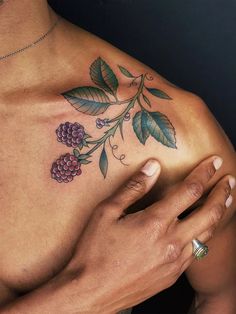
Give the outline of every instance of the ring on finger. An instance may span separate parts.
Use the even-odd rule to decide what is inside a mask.
[[[193,239],[192,241],[193,249],[193,254],[195,258],[195,259],[200,260],[206,256],[208,254],[209,250],[208,246],[201,242],[197,239]]]

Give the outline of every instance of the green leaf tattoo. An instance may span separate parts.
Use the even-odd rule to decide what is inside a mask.
[[[72,90],[64,93],[62,94],[70,103],[75,109],[86,114],[93,115],[98,115],[103,113],[107,110],[110,105],[110,101],[108,97],[103,90],[100,89],[96,87],[88,86],[84,86],[86,87],[79,87]]]
[[[123,74],[127,77],[130,78],[135,78],[127,69],[121,66],[118,66],[120,70],[122,73]]]
[[[118,86],[118,81],[114,73],[107,63],[99,57],[99,58],[95,60],[92,64],[90,68],[90,76],[93,82],[101,88],[105,90],[107,92],[116,97],[117,90]]]
[[[164,145],[168,147],[174,148],[178,148],[176,146],[175,131],[173,126],[166,116],[163,114],[159,112],[146,112],[147,119],[146,124],[148,130],[151,136]]]
[[[105,149],[105,147],[103,147],[102,152],[100,156],[99,165],[101,171],[105,179],[107,173],[108,167],[108,162],[107,155]]]
[[[133,119],[133,127],[134,131],[140,142],[144,145],[146,142],[146,141],[150,134],[149,130],[147,126],[147,111],[145,110],[143,110],[136,113]]]
[[[160,98],[165,99],[170,99],[172,98],[167,95],[167,94],[160,90],[155,88],[148,88],[146,87],[147,90],[153,95]]]
[[[66,153],[53,162],[51,169],[51,177],[60,183],[62,182],[66,183],[71,182],[74,178],[82,173],[81,166],[86,165],[92,162],[90,159],[95,151],[101,148],[100,152],[99,165],[100,171],[105,179],[108,172],[108,161],[107,150],[109,148],[114,158],[120,161],[124,165],[128,165],[124,162],[125,154],[117,155],[118,146],[111,143],[111,139],[119,132],[124,141],[123,124],[132,120],[133,129],[140,143],[144,145],[150,136],[160,143],[170,148],[177,148],[176,143],[175,130],[172,124],[166,116],[160,112],[154,112],[147,109],[151,107],[151,101],[145,91],[147,91],[154,96],[164,100],[171,100],[172,98],[158,88],[148,87],[144,84],[154,80],[147,73],[136,76],[129,71],[125,67],[118,65],[119,70],[130,82],[129,86],[137,86],[137,90],[131,98],[127,99],[119,100],[117,96],[117,91],[119,87],[119,83],[115,74],[111,68],[103,59],[99,57],[90,65],[90,75],[91,81],[97,86],[86,86],[78,87],[62,93],[63,97],[78,111],[88,115],[95,116],[103,114],[111,106],[121,106],[122,110],[119,114],[111,118],[96,118],[96,125],[97,129],[105,128],[105,131],[101,137],[93,139],[90,135],[85,132],[84,126],[77,122],[73,123],[69,122],[61,123],[56,132],[57,140],[63,144],[74,149],[71,153]],[[130,110],[137,105],[140,109],[132,118]]]
[[[151,103],[149,99],[143,94],[144,95],[142,95],[144,100],[147,104],[150,108],[151,107]]]

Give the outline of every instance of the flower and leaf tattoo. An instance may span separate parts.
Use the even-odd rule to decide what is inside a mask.
[[[160,112],[156,111],[150,111],[152,101],[148,98],[148,94],[164,100],[169,100],[173,99],[160,89],[148,86],[153,79],[151,76],[146,73],[136,76],[122,66],[118,65],[120,72],[130,81],[128,86],[136,86],[137,90],[133,96],[125,100],[118,99],[117,94],[119,83],[115,74],[111,68],[103,59],[99,57],[90,65],[90,77],[95,86],[86,86],[78,87],[61,94],[76,110],[90,116],[96,116],[104,114],[108,108],[119,105],[122,109],[121,113],[113,117],[99,118],[96,119],[96,126],[99,130],[104,127],[105,131],[101,137],[95,138],[86,133],[84,126],[77,122],[73,123],[69,122],[62,123],[56,130],[57,140],[61,143],[73,149],[72,153],[67,153],[61,156],[52,164],[51,173],[51,177],[60,183],[62,182],[66,183],[71,182],[74,178],[82,173],[81,166],[91,163],[92,154],[97,150],[100,150],[99,167],[102,174],[106,178],[108,167],[108,162],[107,149],[111,150],[113,157],[119,160],[122,164],[127,165],[124,160],[126,156],[123,154],[117,157],[116,151],[118,146],[112,144],[111,139],[118,131],[124,141],[123,126],[124,123],[132,122],[134,132],[140,142],[144,145],[150,136],[167,147],[176,149],[176,143],[175,130],[172,124],[166,116]],[[136,106],[140,109],[132,118],[130,110]]]

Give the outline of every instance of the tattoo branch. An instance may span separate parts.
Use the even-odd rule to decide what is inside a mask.
[[[127,79],[131,80],[129,86],[137,86],[137,91],[134,96],[125,100],[119,100],[117,96],[117,92],[119,85],[118,79],[111,68],[103,59],[99,57],[90,65],[90,75],[91,79],[96,86],[86,86],[78,87],[63,93],[62,95],[67,101],[71,105],[78,111],[88,115],[95,116],[101,115],[109,108],[113,106],[125,106],[120,114],[112,118],[96,118],[96,129],[106,128],[106,130],[100,138],[94,139],[85,132],[84,126],[77,122],[73,123],[69,122],[61,123],[56,132],[57,140],[68,147],[74,148],[72,152],[61,156],[52,164],[51,173],[51,177],[60,183],[66,183],[70,182],[77,176],[82,175],[81,166],[91,163],[92,154],[101,147],[101,151],[99,161],[99,168],[104,178],[106,178],[108,169],[108,159],[106,149],[110,148],[114,158],[120,161],[124,165],[128,166],[125,162],[125,154],[118,155],[114,152],[118,149],[118,145],[111,144],[111,137],[115,138],[118,129],[124,141],[123,123],[132,121],[133,129],[140,143],[144,145],[150,136],[165,146],[176,149],[175,129],[167,117],[163,113],[150,111],[146,107],[151,108],[151,102],[147,95],[150,94],[160,99],[167,100],[173,100],[166,93],[156,88],[147,87],[145,83],[154,80],[148,73],[135,76],[125,68],[119,65],[118,67],[120,71]],[[137,105],[140,110],[131,118],[130,110]],[[110,100],[111,95],[116,101]]]

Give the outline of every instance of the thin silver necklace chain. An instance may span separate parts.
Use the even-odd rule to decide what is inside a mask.
[[[7,54],[2,56],[0,56],[0,61],[4,60],[19,53],[24,52],[24,51],[33,47],[42,41],[54,30],[58,23],[60,19],[60,17],[57,18],[57,19],[46,33],[45,33],[36,40],[33,42],[25,46]],[[0,0],[0,4],[1,2],[1,0]]]

